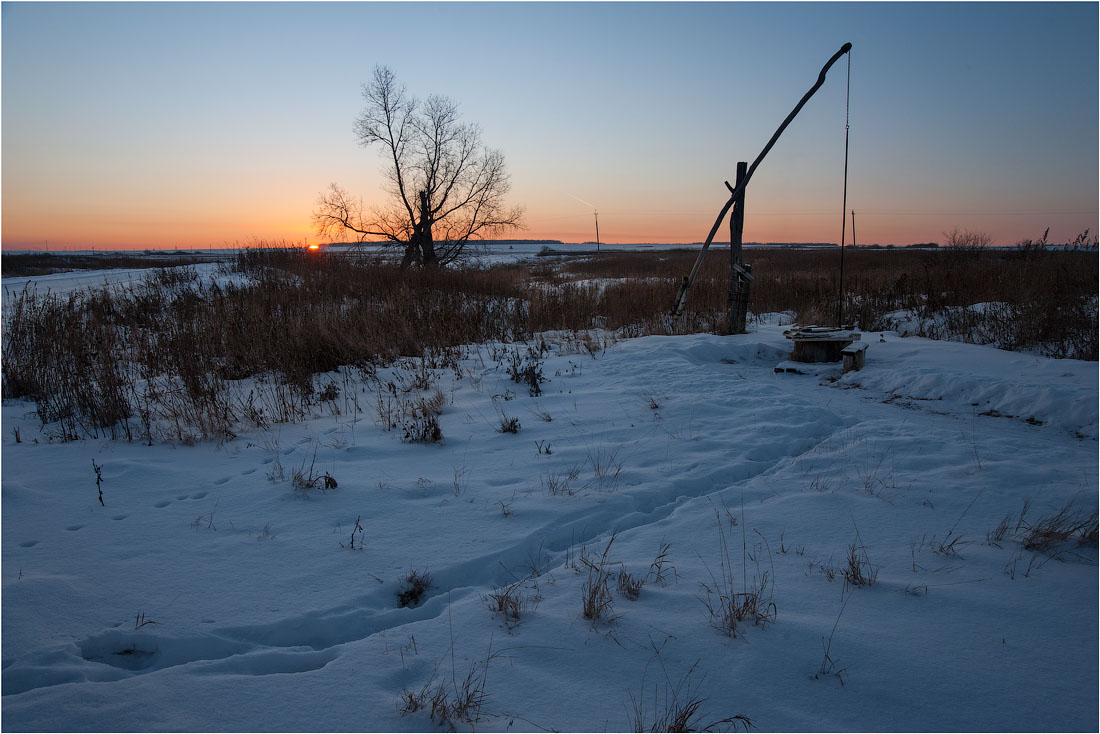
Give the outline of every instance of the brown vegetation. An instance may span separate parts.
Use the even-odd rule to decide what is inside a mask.
[[[681,321],[667,315],[681,277],[692,267],[693,252],[608,253],[562,263],[512,264],[483,269],[403,271],[383,264],[297,250],[249,250],[240,253],[232,268],[247,277],[240,285],[205,284],[191,268],[161,269],[141,284],[60,296],[28,289],[4,306],[3,396],[34,400],[41,420],[59,438],[108,435],[149,441],[231,437],[238,421],[263,426],[273,422],[297,420],[324,397],[314,376],[346,365],[368,372],[405,356],[443,367],[454,361],[453,349],[467,343],[523,341],[549,329],[579,332],[604,327],[622,337],[721,330],[725,320],[727,252],[719,249],[706,261]],[[1019,252],[959,250],[924,251],[851,251],[846,255],[845,317],[867,331],[889,328],[888,313],[906,308],[929,321],[921,333],[1037,350],[1051,356],[1097,359],[1096,254],[1023,248]],[[796,321],[828,323],[835,319],[838,266],[836,250],[749,249],[745,254],[756,276],[750,306],[754,313],[788,311]],[[535,365],[513,365],[534,394],[540,381]],[[965,307],[978,303],[992,304],[979,311]]]
[[[147,251],[143,254],[102,253],[98,254],[52,253],[3,253],[0,257],[0,269],[5,277],[25,277],[77,270],[121,269],[144,269],[198,264],[204,261],[200,258],[186,255],[182,252],[172,253]]]
[[[887,314],[908,309],[921,319],[935,322],[924,325],[917,334],[934,338],[958,338],[975,343],[993,343],[1005,349],[1035,349],[1047,356],[1097,360],[1097,301],[1098,261],[1096,253],[1081,249],[1066,251],[1024,246],[1015,251],[950,248],[929,251],[850,249],[845,253],[844,320],[866,331],[891,329]],[[561,271],[575,279],[612,278],[620,280],[606,287],[598,302],[608,328],[623,328],[642,322],[648,333],[670,333],[660,327],[681,278],[689,272],[697,253],[685,250],[644,253],[614,252],[564,264]],[[835,324],[839,286],[839,250],[830,249],[749,248],[743,253],[756,279],[752,286],[750,309],[754,314],[789,311],[797,323]],[[717,249],[705,261],[688,300],[688,323],[674,327],[688,331],[718,331],[726,308],[729,250]],[[992,304],[979,312],[966,308],[975,304]]]

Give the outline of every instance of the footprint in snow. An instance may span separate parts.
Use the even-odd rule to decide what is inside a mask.
[[[171,504],[171,500],[166,500],[154,504],[154,507],[159,509],[166,507]]]
[[[242,476],[246,475],[250,475],[256,471],[256,468],[253,467],[242,472],[241,473]]]
[[[36,540],[31,540],[20,543],[20,547],[29,548],[35,546],[40,541]]]
[[[212,482],[216,485],[220,485],[224,484],[229,481],[232,477],[224,477]]]
[[[123,520],[127,518],[127,515],[123,514],[121,515],[116,515],[112,517],[112,520],[117,521]]]
[[[205,491],[200,491],[190,496],[191,499],[196,500],[202,499],[206,497],[208,493]]]
[[[81,524],[77,524],[75,525],[71,525],[66,527],[67,532],[68,531],[77,531],[83,528],[85,526]]]

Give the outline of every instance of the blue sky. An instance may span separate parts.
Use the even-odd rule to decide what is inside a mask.
[[[722,203],[737,160],[752,160],[837,48],[851,41],[851,139],[848,208],[856,210],[859,242],[935,242],[953,226],[985,231],[1005,245],[1044,231],[1063,241],[1098,222],[1098,4],[1092,3],[8,3],[2,5],[3,244],[6,248],[48,240],[57,246],[140,247],[210,246],[257,238],[308,239],[316,194],[335,181],[370,203],[383,200],[378,152],[357,147],[351,124],[361,108],[360,87],[376,64],[388,65],[415,95],[449,95],[510,163],[513,201],[526,207],[527,230],[517,236],[581,240],[593,237],[590,201],[600,210],[601,239],[614,242],[702,240]],[[751,241],[839,241],[847,63],[843,59],[763,163],[748,190],[745,238]]]

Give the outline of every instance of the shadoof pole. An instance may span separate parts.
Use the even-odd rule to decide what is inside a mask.
[[[689,292],[700,270],[704,256],[727,213],[743,192],[756,169],[786,128],[817,90],[823,85],[828,71],[839,58],[850,51],[852,43],[845,43],[827,62],[820,71],[817,81],[805,94],[792,111],[782,123],[749,168],[743,181],[735,187],[731,187],[727,180],[725,184],[732,194],[719,213],[703,245],[690,274],[684,278],[671,311],[673,318],[681,315]]]
[[[595,224],[596,237],[597,251],[599,254],[600,250],[600,244],[598,224],[598,212],[594,210]]]

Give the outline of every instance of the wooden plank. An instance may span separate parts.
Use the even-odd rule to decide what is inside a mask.
[[[833,330],[828,332],[812,332],[790,331],[784,332],[784,336],[795,341],[842,341],[846,342],[859,341],[861,335],[858,333],[847,333]]]
[[[746,279],[750,281],[755,281],[755,277],[749,271],[737,264],[731,264],[731,268],[737,273]]]

